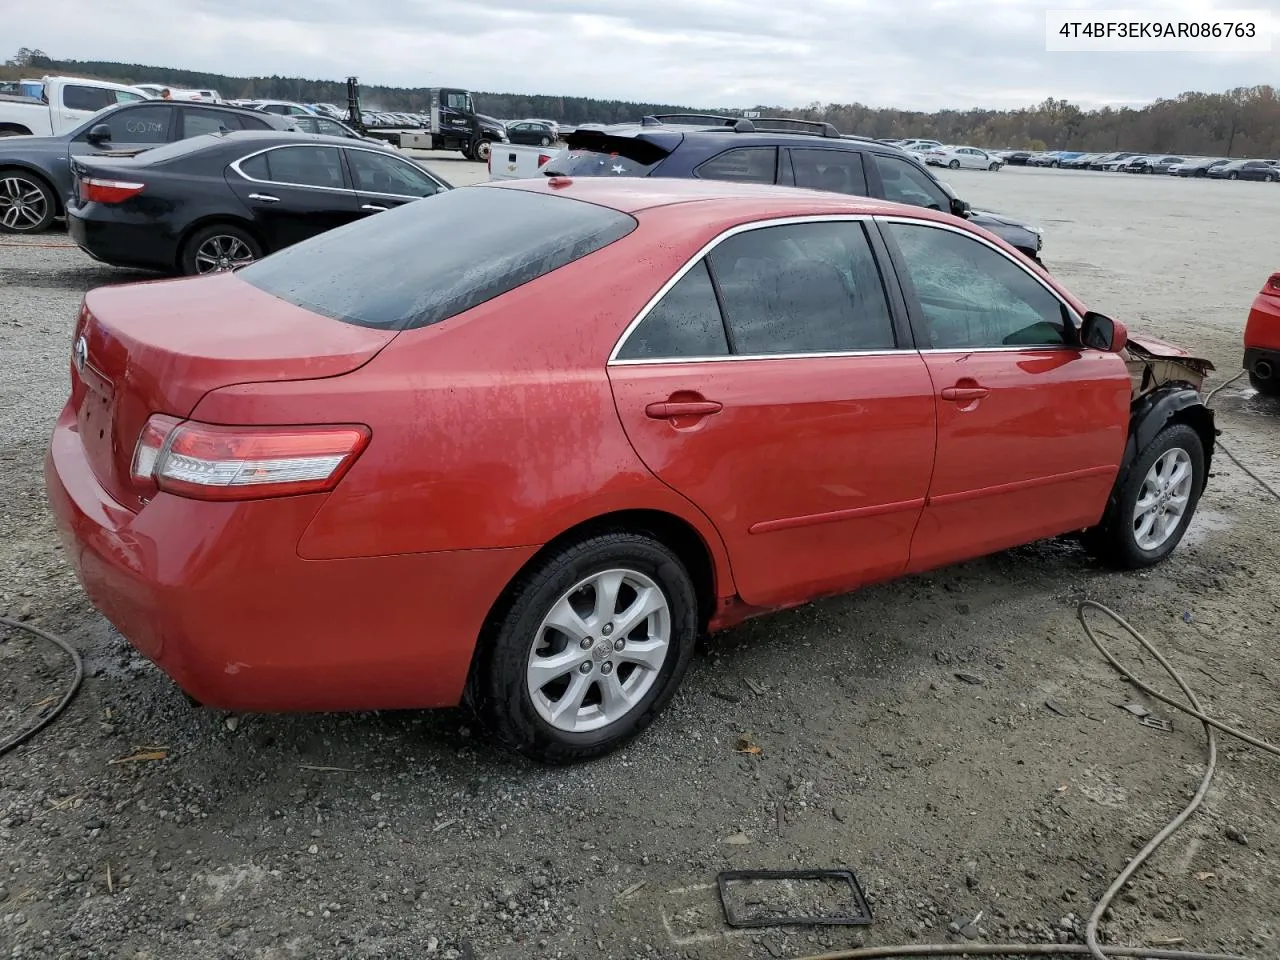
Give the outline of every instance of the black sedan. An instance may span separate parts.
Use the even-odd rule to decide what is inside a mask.
[[[67,209],[69,234],[91,256],[105,263],[184,274],[204,274],[241,266],[296,242],[381,211],[452,188],[412,161],[384,148],[368,146],[348,139],[315,135],[239,132],[203,136],[151,150],[130,158],[76,158],[72,164],[76,182]]]
[[[71,159],[80,157],[134,154],[166,143],[223,130],[285,131],[293,128],[290,119],[236,107],[190,102],[151,101],[128,102],[99,112],[74,129],[55,137],[20,136],[0,138],[0,233],[35,233],[48,228],[56,217],[64,213],[64,201],[72,189]]]
[[[1249,180],[1269,182],[1280,182],[1280,170],[1263,160],[1236,160],[1207,170],[1207,176],[1218,179],[1241,180]]]
[[[546,124],[534,121],[521,121],[506,125],[506,132],[511,143],[544,146],[550,146],[557,138],[557,132]]]

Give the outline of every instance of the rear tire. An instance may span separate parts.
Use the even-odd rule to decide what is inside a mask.
[[[1083,539],[1087,549],[1104,564],[1119,569],[1140,569],[1160,563],[1176,548],[1193,516],[1205,483],[1205,461],[1203,445],[1198,433],[1187,424],[1173,424],[1164,428],[1139,455],[1128,473],[1112,507],[1099,525],[1086,531]]]
[[[6,168],[0,170],[0,233],[21,234],[32,234],[42,232],[50,226],[59,211],[56,194],[50,185],[39,176],[25,169]]]
[[[552,142],[550,138],[544,136],[539,141],[541,146],[545,147],[550,146]]]
[[[238,226],[226,223],[215,223],[198,229],[183,243],[178,264],[180,272],[185,275],[205,275],[228,270],[247,265],[261,258],[265,254],[261,244],[249,232]]]
[[[560,549],[520,576],[496,607],[482,631],[468,688],[468,700],[492,735],[510,749],[543,763],[564,764],[598,757],[622,745],[647,727],[673,696],[690,662],[698,629],[697,599],[692,580],[680,559],[662,543],[639,533],[617,532],[597,535]],[[624,624],[628,612],[650,609],[654,612]]]
[[[1280,396],[1280,379],[1274,376],[1267,378],[1260,378],[1251,371],[1248,376],[1250,384],[1259,394],[1270,396]]]
[[[1239,180],[1239,175],[1235,172],[1231,172],[1228,176],[1228,180]]]

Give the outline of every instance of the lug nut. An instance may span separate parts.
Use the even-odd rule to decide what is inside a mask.
[[[625,644],[625,639],[620,638],[614,642],[614,647],[615,651],[623,651]]]
[[[605,636],[612,634],[614,627],[612,623],[606,623],[602,628],[602,634]]]
[[[591,637],[584,637],[580,642],[580,648],[585,650],[590,648],[593,642]]]
[[[585,674],[590,674],[592,667],[590,661],[582,663],[579,669],[580,673]]]
[[[605,675],[611,674],[613,670],[613,666],[611,662],[606,661],[601,667],[601,673]]]

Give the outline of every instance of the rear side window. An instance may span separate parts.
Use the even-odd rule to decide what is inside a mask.
[[[815,149],[794,149],[790,151],[796,186],[807,188],[863,196],[867,196],[867,186],[861,153],[856,151],[821,150]]]
[[[503,188],[478,186],[446,191],[427,200],[406,204],[290,246],[237,272],[238,277],[270,295],[330,318],[358,325],[391,330],[416,328],[448,319],[603,248],[634,231],[636,220],[615,210],[566,198]]]
[[[233,114],[204,109],[183,108],[183,137],[189,137],[217,133],[223,130],[230,131],[242,129],[239,118]]]
[[[266,158],[269,175],[266,179],[277,183],[340,189],[346,188],[339,149],[335,147],[323,146],[289,146],[267,151]]]
[[[729,150],[700,164],[695,171],[696,176],[703,179],[771,184],[775,182],[777,151],[776,147],[742,147]]]
[[[111,90],[74,84],[69,84],[63,87],[63,104],[67,109],[96,111],[117,102],[115,91]]]
[[[727,355],[729,350],[721,314],[705,260],[700,260],[654,306],[627,339],[618,354],[618,359],[667,359],[712,357]]]

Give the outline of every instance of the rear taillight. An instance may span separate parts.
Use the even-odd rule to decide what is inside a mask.
[[[331,491],[366,446],[371,432],[362,425],[253,427],[226,426],[179,421],[172,417],[157,415],[149,419],[140,436],[133,459],[132,478],[137,485],[199,500],[243,500]]]
[[[84,202],[95,202],[109,204],[121,203],[135,196],[145,188],[145,184],[136,182],[87,177],[79,179],[79,195]]]
[[[1280,273],[1276,273],[1269,278],[1263,288],[1263,292],[1273,295],[1280,295]]]
[[[537,165],[539,169],[552,159],[552,155],[548,154],[539,154]]]

